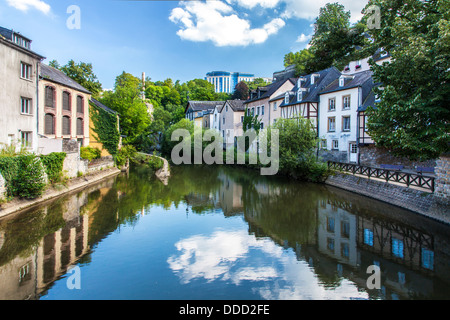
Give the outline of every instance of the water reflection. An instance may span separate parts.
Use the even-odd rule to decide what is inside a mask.
[[[173,217],[172,224],[160,233],[157,242],[147,233],[131,233],[132,243],[147,243],[161,249],[151,259],[158,270],[166,270],[163,276],[148,274],[148,281],[158,282],[160,287],[154,292],[168,292],[165,298],[191,298],[192,285],[199,291],[199,298],[213,298],[211,288],[201,296],[202,288],[220,287],[222,298],[234,299],[232,287],[244,290],[242,297],[269,299],[348,299],[352,298],[389,299],[450,299],[450,279],[447,272],[450,261],[448,227],[403,210],[331,187],[301,183],[273,177],[264,177],[244,169],[220,167],[188,166],[174,167],[168,185],[161,183],[144,167],[133,168],[129,175],[122,175],[35,209],[0,220],[0,299],[38,299],[55,291],[54,286],[63,280],[69,267],[76,264],[89,268],[95,258],[96,249],[113,234],[120,237],[122,228],[144,226],[142,219],[153,216],[152,225],[160,223],[161,213]],[[142,271],[149,267],[139,264],[139,259],[111,249],[108,253],[114,259],[137,265],[126,274],[135,282],[142,281]],[[378,291],[366,289],[367,267],[374,264],[381,266],[382,286]],[[217,224],[208,225],[205,219],[197,219],[190,225],[191,217],[218,216]],[[129,298],[131,285],[117,288],[122,298]],[[156,293],[151,294],[144,289],[137,298],[162,298]],[[177,213],[181,210],[187,212],[182,216]],[[155,257],[164,256],[159,263]]]

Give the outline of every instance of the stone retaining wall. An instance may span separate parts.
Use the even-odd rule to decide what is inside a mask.
[[[418,190],[389,183],[342,173],[337,173],[326,180],[326,184],[350,191],[378,200],[407,209],[445,223],[450,224],[450,213],[448,204],[442,203],[436,195]]]
[[[435,194],[442,203],[449,205],[450,203],[450,154],[448,154],[440,157],[440,158],[437,162],[436,170],[435,171],[437,179],[436,180],[435,190]]]

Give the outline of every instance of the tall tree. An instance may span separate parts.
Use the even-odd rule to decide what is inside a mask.
[[[120,114],[120,121],[121,133],[126,136],[124,139],[124,143],[136,144],[136,138],[145,131],[150,123],[150,117],[147,106],[142,99],[141,94],[142,87],[140,79],[128,73],[124,72],[116,78],[114,90],[113,92],[105,92],[100,101]]]
[[[249,89],[246,83],[242,81],[236,85],[235,90],[232,96],[232,100],[233,99],[247,100],[249,97]]]
[[[391,62],[380,66],[371,61],[374,77],[381,85],[375,90],[380,100],[376,107],[368,110],[368,131],[378,145],[389,148],[397,155],[422,160],[436,158],[442,153],[449,151],[450,99],[450,1],[430,0],[426,1],[416,0],[401,1],[397,0],[375,0],[368,4],[380,6],[381,12],[381,28],[369,30],[370,34],[374,41],[373,46],[388,51],[392,57]]]
[[[91,92],[94,97],[96,97],[100,94],[102,90],[102,86],[93,71],[93,67],[91,63],[79,62],[81,63],[75,63],[74,60],[70,60],[66,65],[62,66],[59,65],[58,61],[53,60],[48,64],[51,66],[58,69],[64,73],[69,77],[78,83]]]

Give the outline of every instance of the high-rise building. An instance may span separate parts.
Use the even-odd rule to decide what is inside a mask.
[[[256,78],[254,74],[235,72],[217,71],[213,71],[206,74],[205,80],[209,82],[214,85],[216,94],[221,92],[228,93],[233,93],[237,84],[242,81],[252,81]],[[267,82],[271,82],[269,78],[264,78]]]

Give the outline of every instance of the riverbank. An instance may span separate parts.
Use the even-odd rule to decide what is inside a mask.
[[[119,174],[121,172],[116,166],[108,169],[96,171],[84,176],[73,178],[68,181],[66,185],[59,184],[55,186],[49,186],[42,196],[32,200],[20,199],[14,199],[6,203],[0,204],[0,218],[23,210],[31,208],[41,203],[55,198],[73,191],[77,191],[115,175]]]

